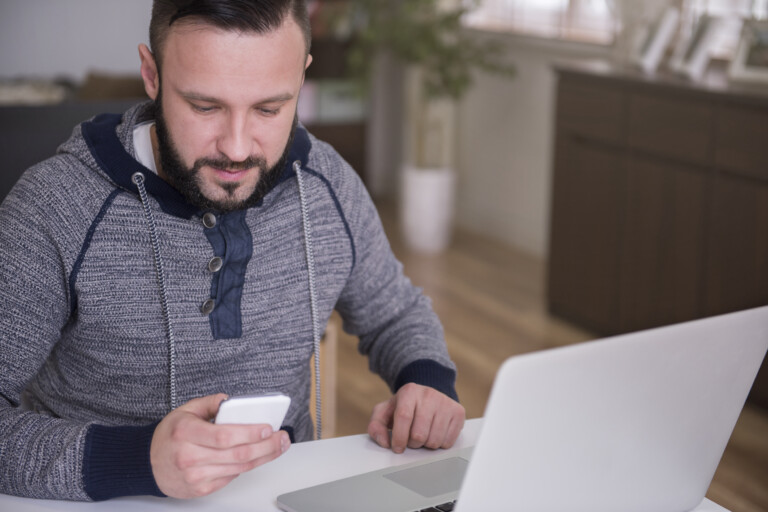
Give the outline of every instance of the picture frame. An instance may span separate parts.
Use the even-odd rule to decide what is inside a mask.
[[[681,38],[675,48],[668,67],[673,71],[684,75],[693,80],[699,80],[705,72],[709,63],[711,48],[716,41],[723,24],[723,20],[717,17],[703,14],[697,21],[689,35]]]
[[[656,21],[639,31],[633,49],[631,60],[634,64],[642,69],[644,73],[651,74],[656,71],[676,31],[680,17],[680,10],[669,5],[661,14]]]
[[[729,78],[734,81],[747,82],[755,82],[768,84],[768,20],[747,20],[744,24],[737,50],[729,68]]]

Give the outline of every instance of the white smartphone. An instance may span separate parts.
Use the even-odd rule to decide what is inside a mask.
[[[290,397],[280,393],[271,393],[266,395],[235,396],[221,402],[215,420],[215,424],[269,424],[274,431],[279,431],[290,404]]]

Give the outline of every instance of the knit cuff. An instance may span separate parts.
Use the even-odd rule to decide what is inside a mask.
[[[91,425],[86,436],[83,465],[83,479],[85,492],[94,502],[124,496],[151,495],[161,497],[165,496],[159,489],[155,481],[150,461],[150,446],[157,423],[139,427]]]
[[[410,383],[414,383],[434,388],[458,402],[458,397],[455,388],[456,372],[432,360],[426,359],[420,359],[411,363],[401,370],[395,382],[394,391],[396,392],[404,385]]]

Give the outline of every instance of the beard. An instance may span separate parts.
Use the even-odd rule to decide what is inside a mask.
[[[212,210],[224,213],[251,208],[259,203],[268,192],[275,186],[287,164],[298,121],[297,115],[295,114],[289,137],[281,156],[275,165],[267,167],[266,159],[260,155],[253,155],[242,161],[235,162],[223,155],[215,158],[205,157],[197,159],[190,169],[185,165],[168,129],[162,110],[161,92],[159,93],[153,108],[156,127],[158,150],[163,177],[177,190],[182,194],[189,203],[203,210]],[[235,192],[243,185],[239,183],[222,183],[216,185],[226,192],[228,197],[223,200],[213,200],[205,196],[202,190],[200,170],[204,165],[220,169],[240,171],[258,168],[259,178],[252,193],[245,199],[239,200],[235,198]]]

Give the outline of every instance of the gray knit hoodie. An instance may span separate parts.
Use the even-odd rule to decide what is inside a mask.
[[[233,395],[280,391],[293,398],[284,424],[297,441],[311,439],[309,362],[313,352],[313,332],[322,329],[334,308],[343,316],[345,330],[360,337],[359,351],[369,357],[371,367],[394,390],[411,381],[431,386],[455,398],[455,369],[447,354],[440,325],[426,297],[405,278],[390,249],[373,204],[355,173],[333,149],[298,127],[284,175],[260,203],[249,210],[224,214],[200,211],[134,158],[132,129],[151,115],[147,103],[119,115],[103,115],[77,127],[56,156],[29,169],[0,206],[0,431],[0,492],[22,496],[78,500],[99,500],[119,496],[149,494],[160,495],[149,465],[149,447],[156,424],[174,407],[196,397],[222,392]],[[315,302],[311,300],[309,270],[313,264]]]

